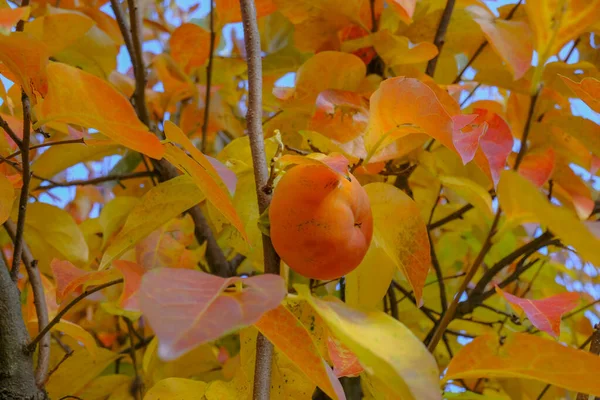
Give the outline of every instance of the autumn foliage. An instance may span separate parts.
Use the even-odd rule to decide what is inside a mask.
[[[600,152],[600,0],[307,0],[73,1],[11,0],[0,5],[0,399],[171,400],[271,399],[539,400],[600,398],[599,190]]]

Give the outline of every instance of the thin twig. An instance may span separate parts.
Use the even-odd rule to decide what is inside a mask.
[[[206,153],[206,146],[208,130],[211,99],[212,74],[214,51],[216,35],[214,27],[214,19],[213,0],[209,0],[210,6],[209,20],[210,32],[209,55],[206,73],[206,88],[203,120],[202,129],[202,133],[201,152]]]
[[[134,55],[136,66],[135,71],[136,77],[135,81],[136,85],[135,92],[135,104],[138,116],[143,123],[150,127],[150,119],[145,102],[146,73],[143,59],[142,44],[142,34],[141,30],[142,26],[142,20],[136,0],[127,0],[129,11],[132,44],[135,56]]]
[[[44,143],[32,146],[29,147],[29,150],[33,150],[39,148],[68,144],[80,143],[84,143],[84,139],[82,138],[78,138],[80,139],[74,139],[61,141],[49,142]],[[21,150],[19,150],[5,157],[4,159],[0,160],[0,164],[5,161],[13,158],[21,154]]]
[[[479,83],[471,90],[463,101],[461,101],[460,105],[461,109],[475,93],[482,85],[483,84]]]
[[[80,295],[74,299],[69,303],[60,311],[56,315],[38,334],[28,345],[28,350],[33,351],[36,345],[47,332],[51,330],[53,326],[57,324],[66,313],[73,307],[82,300],[88,296],[103,289],[123,282],[123,278],[120,278],[95,287],[91,289],[87,289]]]
[[[242,18],[248,70],[248,104],[246,117],[248,134],[250,142],[259,210],[260,215],[266,210],[270,203],[271,194],[264,190],[269,178],[269,173],[266,162],[265,149],[262,128],[262,64],[259,34],[255,6],[253,0],[240,0],[240,6]],[[267,400],[270,398],[271,375],[271,368],[273,352],[273,346],[263,335],[259,333],[256,346],[256,363],[254,379],[253,399]],[[280,260],[268,236],[262,235],[264,258],[264,272],[279,275]]]
[[[574,40],[573,45],[566,56],[565,57],[564,62],[567,63],[568,63],[571,56],[578,45],[580,43],[581,37],[578,37],[578,38]]]
[[[118,0],[110,0],[112,10],[115,15],[115,17],[129,55],[130,55],[131,63],[134,70],[134,76],[138,77],[137,76],[136,68],[138,64],[135,58],[136,54],[133,44],[128,24],[126,20],[122,9]]]
[[[527,150],[527,142],[529,133],[531,129],[531,126],[535,110],[536,104],[540,94],[541,88],[536,91],[536,92],[531,98],[530,105],[526,122],[521,140],[521,146],[517,155],[513,169],[513,170],[517,171],[519,166],[523,159]]]
[[[438,49],[438,54],[432,59],[428,63],[426,69],[426,74],[433,78],[436,68],[438,59],[441,54],[444,44],[444,39],[451,17],[453,9],[455,4],[455,0],[448,0],[442,15],[433,43]]]
[[[19,210],[17,220],[11,276],[12,280],[16,282],[18,278],[23,248],[25,223],[26,217],[27,204],[29,200],[29,185],[31,179],[29,157],[29,153],[31,126],[31,117],[30,100],[23,90],[22,94],[23,116],[23,139],[21,148],[22,154],[22,184],[19,202]]]
[[[129,319],[125,318],[124,319],[128,329],[130,343],[131,345],[129,354],[133,365],[134,373],[134,379],[132,384],[132,388],[131,392],[137,400],[141,400],[143,396],[143,388],[141,378],[139,373],[134,339],[136,334],[132,323]]]
[[[152,171],[140,171],[127,174],[117,174],[94,178],[90,179],[80,180],[76,180],[65,182],[57,182],[47,185],[39,186],[33,190],[47,190],[52,189],[58,187],[62,187],[81,186],[94,185],[110,181],[120,181],[140,178],[153,176],[156,174]]]
[[[442,313],[446,311],[448,307],[447,298],[444,279],[443,278],[443,274],[435,249],[434,243],[432,239],[431,230],[427,228],[427,233],[430,246],[430,253],[432,265],[436,274],[437,279],[439,288],[440,300]],[[442,190],[442,186],[440,184],[438,195],[430,213],[428,221],[428,226],[430,226],[432,222],[433,216],[439,202]]]
[[[460,287],[449,306],[447,310],[443,314],[441,319],[435,328],[428,344],[428,348],[432,354],[443,335],[450,322],[452,321],[456,313],[457,307],[462,294],[466,289],[478,270],[488,252],[492,246],[492,239],[496,231],[500,218],[501,211],[499,208],[496,213],[490,229],[481,249],[472,266],[467,273]]]
[[[28,279],[32,289],[34,306],[38,322],[38,330],[41,332],[48,323],[49,319],[43,284],[41,279],[41,275],[36,262],[27,244],[23,242],[23,249],[22,256],[28,276]],[[49,366],[50,356],[50,335],[40,335],[40,344],[38,352],[38,361],[35,372],[36,382],[39,385],[46,381]],[[16,226],[12,220],[8,219],[4,224],[6,230],[13,243],[16,239]]]
[[[474,206],[470,204],[466,204],[466,205],[445,217],[435,222],[428,224],[428,230],[432,230],[442,226],[454,220],[458,219],[462,219],[462,216],[468,211],[474,208]]]

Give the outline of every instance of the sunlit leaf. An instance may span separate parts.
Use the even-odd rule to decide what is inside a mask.
[[[40,18],[36,18],[25,26],[25,32],[38,39],[46,45],[51,56],[67,48],[81,38],[95,25],[93,20],[87,16],[76,13],[61,13],[59,14],[46,15]]]
[[[537,299],[533,300],[521,298],[513,295],[503,290],[496,286],[496,291],[500,294],[515,308],[524,312],[535,327],[557,338],[560,336],[560,325],[562,315],[572,310],[578,304],[580,296],[579,294],[570,292],[560,294],[542,299]]]
[[[189,176],[181,176],[159,184],[148,191],[137,205],[132,208],[123,227],[105,251],[100,264],[100,269],[106,268],[113,260],[119,257],[136,244],[140,240],[167,222],[203,200],[204,196]]]
[[[11,213],[14,200],[15,200],[15,191],[12,184],[5,175],[0,173],[0,224],[3,224],[9,217]]]
[[[106,82],[88,73],[61,63],[50,63],[48,67],[48,93],[41,107],[42,118],[44,122],[53,120],[97,129],[108,137],[125,146],[155,158],[161,158],[164,153],[164,149],[160,142],[137,117],[133,108],[127,99]]]
[[[363,312],[352,309],[336,299],[328,301],[312,297],[306,286],[297,286],[298,294],[308,302],[325,321],[336,338],[356,354],[360,362],[370,374],[377,376],[388,384],[395,395],[404,399],[426,400],[441,399],[441,394],[438,389],[439,373],[435,360],[418,338],[415,337],[411,331],[398,321],[380,311]]]
[[[276,307],[283,299],[286,292],[283,280],[277,275],[265,275],[243,279],[235,277],[227,279],[192,270],[161,268],[147,272],[144,276],[139,294],[141,309],[159,339],[159,356],[165,360],[173,360],[199,345],[256,322],[263,313]],[[226,289],[231,285],[235,285],[242,282],[245,288],[240,291]]]
[[[498,186],[498,197],[503,210],[507,214],[508,220],[505,229],[529,222],[536,222],[548,227],[564,244],[573,246],[582,258],[600,265],[600,257],[597,250],[600,242],[577,216],[570,210],[551,204],[537,188],[525,178],[513,171],[504,171],[501,176],[500,182]]]
[[[560,199],[563,203],[571,201],[578,216],[582,219],[587,219],[594,210],[595,205],[590,188],[586,184],[569,166],[559,162],[555,166],[552,177],[553,180],[556,185],[555,196]]]
[[[567,77],[559,75],[563,81],[575,94],[578,97],[588,105],[593,110],[598,113],[600,113],[600,80],[593,78],[585,78],[578,83],[573,81]]]
[[[448,188],[455,192],[477,208],[490,216],[492,215],[492,198],[488,191],[473,181],[466,178],[446,176],[441,176],[439,179],[443,186]]]
[[[307,330],[297,318],[284,306],[280,306],[265,313],[254,325],[284,354],[318,386],[333,399],[345,399],[343,388],[329,367],[320,355]]]
[[[485,378],[519,378],[532,379],[578,392],[600,395],[600,384],[594,373],[600,366],[600,357],[581,350],[571,348],[552,340],[546,339],[529,334],[518,333],[509,335],[502,341],[494,333],[478,337],[459,351],[454,357],[448,367],[444,380],[456,379]]]
[[[22,32],[14,32],[7,36],[0,34],[0,61],[6,66],[13,76],[9,78],[22,87],[32,101],[32,105],[36,103],[36,98],[35,93],[45,95],[49,87],[48,77],[46,71],[46,66],[48,62],[49,56],[48,50],[44,43]]]
[[[556,160],[555,152],[552,147],[548,146],[529,149],[523,158],[518,170],[519,173],[526,178],[536,186],[539,187],[543,186],[550,178],[554,169]]]
[[[309,128],[319,132],[327,137],[342,143],[346,143],[360,135],[365,131],[368,121],[368,102],[364,97],[354,92],[330,89],[324,91],[319,94],[316,100],[316,108],[309,124]]]
[[[146,272],[142,267],[135,263],[123,260],[116,260],[112,262],[116,269],[120,271],[124,279],[123,291],[119,300],[119,306],[127,310],[139,311],[139,305],[138,292],[140,287],[143,274]]]
[[[198,25],[191,23],[185,23],[176,28],[171,35],[169,41],[170,50],[173,58],[183,69],[186,73],[190,73],[192,69],[200,67],[209,59],[210,33],[206,31]]]
[[[374,230],[371,246],[382,250],[396,267],[402,271],[414,291],[417,304],[421,302],[422,291],[431,263],[429,244],[425,221],[421,218],[418,206],[409,196],[392,185],[385,183],[372,183],[364,186],[369,198],[373,214]],[[378,264],[371,264],[367,267],[375,274],[373,270],[377,268]],[[381,298],[385,292],[380,293]]]
[[[176,378],[167,378],[158,382],[148,391],[144,397],[145,400],[193,400],[203,395],[207,387],[207,383],[190,379]]]
[[[0,11],[0,28],[6,32],[8,32],[16,25],[18,21],[23,20],[28,20],[31,8],[28,6],[11,9],[12,8],[2,8]]]

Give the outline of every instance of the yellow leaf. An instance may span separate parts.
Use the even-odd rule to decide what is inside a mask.
[[[97,356],[98,347],[95,340],[93,336],[79,325],[66,320],[61,320],[53,326],[52,330],[60,331],[76,340],[82,344],[88,351],[93,358]]]
[[[89,351],[82,349],[76,349],[71,357],[67,358],[60,366],[50,377],[45,387],[49,397],[59,399],[77,392],[85,387],[91,380],[95,378],[110,364],[120,356],[119,354],[99,347],[97,353],[94,357]]]
[[[82,37],[95,25],[92,19],[78,13],[72,13],[64,13],[49,15],[37,18],[25,25],[25,32],[38,39],[46,45],[51,56],[68,47]]]
[[[140,240],[167,222],[203,200],[204,196],[188,175],[184,175],[159,184],[151,189],[143,196],[138,204],[132,208],[122,229],[107,248],[102,258],[99,269],[103,269],[133,246]]]
[[[30,247],[34,257],[39,260],[42,267],[48,266],[52,258],[51,252],[60,254],[63,258],[73,262],[85,263],[88,259],[88,247],[82,232],[69,213],[60,208],[45,203],[37,202],[29,205],[27,209],[25,236],[26,241]]]
[[[114,234],[118,232],[125,222],[135,206],[139,205],[140,201],[137,197],[123,196],[119,196],[105,204],[100,213],[98,220],[99,223],[102,228],[102,247],[104,249]]]
[[[105,81],[81,70],[61,63],[52,63],[47,66],[48,78],[48,93],[40,109],[41,118],[36,125],[40,125],[52,120],[79,125],[84,127],[97,129],[110,138],[125,146],[154,158],[160,159],[164,153],[164,149],[158,138],[148,131],[147,127],[139,121],[130,102],[112,86]]]
[[[335,337],[356,354],[361,363],[369,373],[388,383],[394,394],[402,399],[411,400],[441,400],[441,395],[439,389],[439,371],[435,360],[422,343],[406,326],[381,311],[359,311],[349,307],[337,299],[323,300],[312,297],[307,287],[298,285],[296,289],[301,298],[305,299],[325,321]]]
[[[440,176],[439,179],[442,184],[446,187],[457,193],[461,197],[486,214],[492,216],[493,212],[491,195],[484,188],[473,181],[467,178],[451,176]]]
[[[503,171],[498,188],[498,196],[500,204],[508,219],[501,231],[505,232],[520,224],[535,222],[548,227],[563,243],[574,247],[582,258],[600,266],[600,254],[598,250],[600,242],[587,227],[573,212],[565,208],[551,204],[546,198],[530,181],[513,171]]]
[[[371,183],[364,186],[371,204],[374,226],[373,238],[371,246],[384,252],[396,267],[401,270],[413,289],[418,305],[421,301],[422,291],[431,263],[430,250],[425,221],[421,218],[418,205],[406,194],[392,185],[385,183]],[[374,268],[379,268],[379,264],[372,264],[368,266],[373,274]]]
[[[116,374],[114,375],[107,375],[96,378],[83,388],[78,394],[79,397],[86,400],[104,400],[113,393],[118,388],[123,385],[131,383],[132,377],[125,375],[120,375]]]
[[[529,334],[517,333],[510,335],[501,342],[499,337],[494,334],[487,334],[477,338],[459,351],[449,365],[444,381],[463,378],[523,378],[536,380],[578,392],[600,396],[600,382],[597,378],[596,371],[600,370],[600,357],[581,350],[568,347],[558,342]]]
[[[583,101],[593,110],[598,113],[600,113],[600,81],[597,79],[589,77],[584,79],[577,83],[565,76],[559,75],[564,82],[575,94],[579,98]]]
[[[190,379],[176,378],[175,377],[162,380],[157,383],[148,391],[144,397],[144,400],[195,400],[203,397],[207,387],[207,383]]]
[[[11,213],[13,204],[15,197],[15,192],[12,184],[5,175],[0,173],[0,224],[3,224],[9,217]]]
[[[176,167],[187,175],[191,177],[193,181],[204,194],[211,203],[241,234],[246,241],[247,237],[243,224],[234,208],[228,193],[220,187],[208,170],[203,164],[190,157],[182,150],[168,142],[165,146],[165,152],[164,157]],[[207,163],[207,160],[203,158]],[[213,171],[217,172],[212,168]]]

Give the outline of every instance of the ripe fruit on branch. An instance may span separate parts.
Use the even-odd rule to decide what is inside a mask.
[[[291,269],[309,278],[324,280],[336,279],[350,272],[358,266],[366,254],[372,238],[373,222],[369,199],[365,191],[353,175],[349,173],[340,173],[324,164],[305,164],[292,167],[281,179],[275,189],[269,211],[270,234],[274,248]]]

